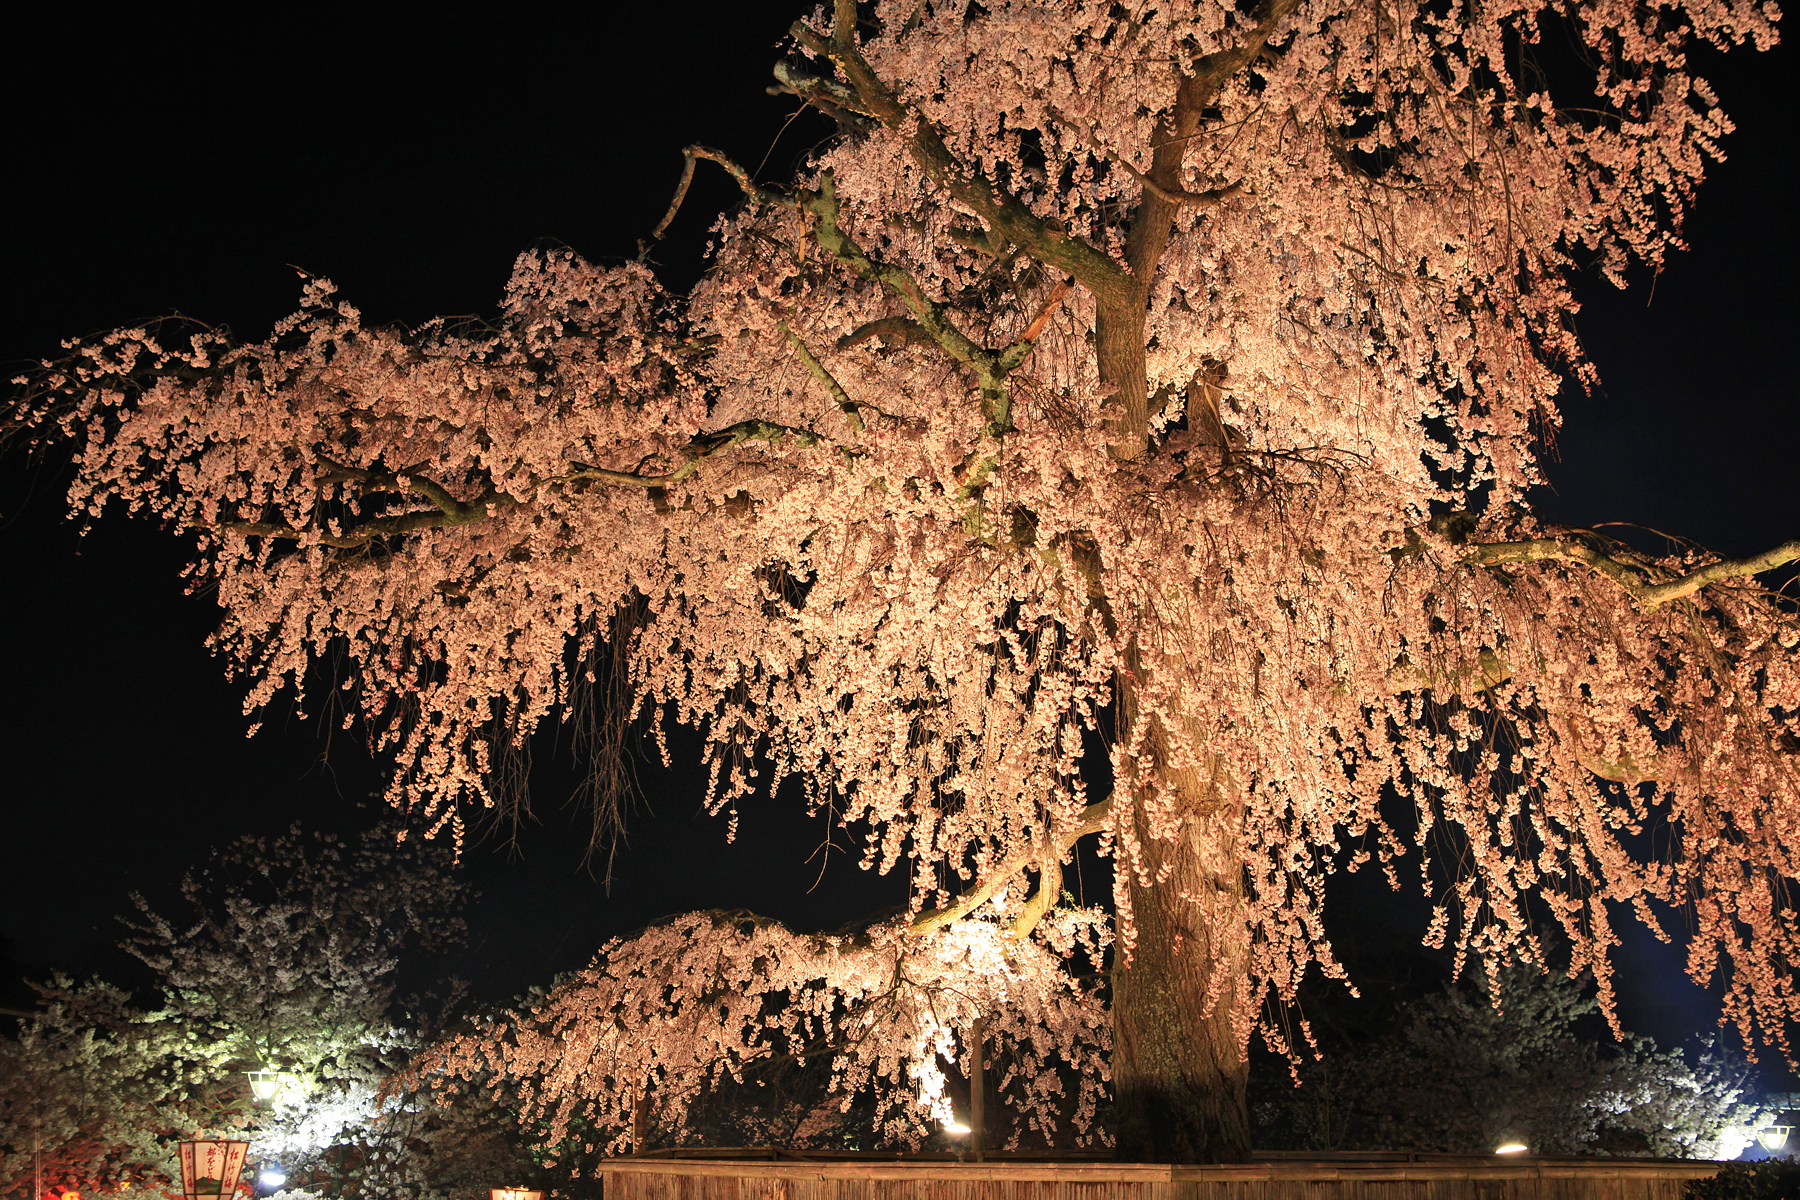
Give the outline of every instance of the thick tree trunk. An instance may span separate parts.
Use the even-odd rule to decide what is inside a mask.
[[[1112,978],[1114,1030],[1112,1069],[1118,1158],[1129,1162],[1243,1162],[1251,1153],[1246,1091],[1248,1066],[1240,1051],[1239,1008],[1246,1001],[1249,964],[1246,890],[1238,853],[1244,809],[1236,783],[1216,755],[1205,769],[1167,770],[1167,738],[1159,725],[1151,727],[1140,766],[1161,772],[1157,784],[1176,793],[1181,822],[1171,837],[1153,838],[1140,801],[1145,780],[1120,778],[1114,803],[1119,822],[1129,818],[1140,862],[1132,862],[1129,847],[1116,864],[1131,910],[1132,945],[1118,948]],[[1119,686],[1122,737],[1141,720],[1135,683],[1145,666],[1133,644]],[[1190,728],[1190,744],[1205,744],[1204,732]]]
[[[1137,942],[1127,963],[1122,953],[1113,973],[1114,1047],[1112,1061],[1118,1158],[1129,1161],[1174,1162],[1246,1162],[1251,1150],[1246,1101],[1247,1063],[1242,1060],[1233,1017],[1248,966],[1240,868],[1236,856],[1235,805],[1223,812],[1190,818],[1185,835],[1174,842],[1143,840],[1145,864],[1153,876],[1165,867],[1170,874],[1148,888],[1129,883]]]
[[[1118,1158],[1122,1160],[1160,1162],[1238,1162],[1250,1159],[1246,1062],[1242,1060],[1235,1018],[1249,967],[1242,870],[1236,854],[1243,814],[1234,783],[1213,772],[1174,772],[1163,779],[1178,790],[1185,819],[1178,837],[1153,840],[1131,795],[1140,781],[1118,779],[1115,813],[1132,812],[1142,864],[1118,861],[1133,911],[1135,946],[1119,951],[1113,973],[1114,1046],[1112,1060]],[[1110,399],[1114,457],[1136,461],[1149,450],[1149,388],[1146,374],[1145,325],[1150,288],[1173,230],[1174,203],[1146,188],[1131,224],[1125,255],[1137,288],[1132,294],[1098,298],[1096,348],[1100,379],[1116,389]],[[1178,187],[1187,141],[1218,82],[1242,65],[1240,56],[1205,78],[1184,77],[1177,106],[1160,126],[1153,171],[1166,187]],[[1133,681],[1145,668],[1134,643],[1127,651],[1127,669],[1116,681],[1121,703],[1119,736],[1126,737],[1140,719]],[[1165,760],[1163,738],[1152,730],[1150,759]],[[1143,886],[1134,866],[1141,866],[1150,886]],[[1149,664],[1179,671],[1179,664]]]

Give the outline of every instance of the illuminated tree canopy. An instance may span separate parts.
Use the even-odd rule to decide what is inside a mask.
[[[1652,557],[1592,531],[1545,526],[1528,507],[1564,373],[1591,379],[1569,325],[1573,267],[1663,262],[1727,121],[1685,60],[1691,45],[1772,44],[1773,6],[1747,2],[1452,5],[1312,0],[838,4],[795,25],[777,85],[837,118],[841,131],[792,182],[767,187],[716,150],[690,146],[676,206],[694,169],[725,169],[744,190],[698,286],[672,295],[644,262],[599,267],[561,250],[521,256],[496,322],[374,329],[322,279],[264,342],[167,325],[93,338],[30,380],[14,420],[81,443],[72,504],[90,516],[115,503],[189,532],[227,616],[216,638],[259,710],[285,688],[318,706],[316,664],[337,661],[351,711],[396,764],[390,799],[460,830],[466,807],[507,802],[494,782],[532,731],[590,705],[702,730],[713,804],[725,811],[784,778],[864,838],[864,866],[910,873],[914,912],[877,937],[789,950],[809,965],[683,976],[615,947],[595,967],[589,1013],[626,1021],[619,980],[654,966],[664,1002],[757,991],[828,987],[841,1017],[870,961],[973,961],[905,946],[924,938],[1014,947],[1011,1002],[1044,1016],[1043,1061],[1108,1048],[1120,1154],[1149,1159],[1227,1159],[1247,1154],[1242,1049],[1257,1031],[1290,1050],[1271,1014],[1310,968],[1341,975],[1322,928],[1326,878],[1364,868],[1435,888],[1431,940],[1488,969],[1545,954],[1532,912],[1550,915],[1612,1010],[1607,952],[1624,909],[1655,927],[1658,903],[1691,909],[1690,972],[1726,978],[1727,1014],[1747,1039],[1788,1047],[1800,787],[1800,621],[1753,577],[1800,558],[1800,541],[1733,562],[1683,544]],[[1061,861],[1091,833],[1118,861],[1110,1030],[1060,967],[1073,918],[1052,920]],[[904,1003],[868,1025],[869,1057],[844,1061],[915,1095],[914,1128],[942,1098],[932,1064],[953,1046]],[[619,1072],[564,1061],[563,1087],[624,1109],[644,1078],[712,1068],[639,1045]],[[765,933],[699,919],[686,926],[726,958]],[[1108,754],[1112,794],[1090,795],[1083,763]],[[1540,70],[1551,41],[1581,52]],[[1017,1102],[1054,1109],[1048,1083]]]

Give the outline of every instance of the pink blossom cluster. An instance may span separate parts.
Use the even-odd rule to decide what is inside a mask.
[[[654,1104],[664,1125],[679,1128],[686,1108],[704,1089],[781,1057],[825,1056],[830,1060],[832,1100],[846,1110],[860,1093],[877,1098],[876,1137],[911,1144],[954,1115],[946,1064],[969,1076],[973,1053],[1008,1058],[997,1091],[1024,1118],[1020,1125],[1052,1135],[1059,1120],[1083,1141],[1098,1136],[1093,1120],[1106,1083],[1109,1021],[1092,988],[1069,974],[1067,954],[1078,947],[1097,965],[1105,940],[1098,912],[1063,908],[1043,939],[1015,939],[991,918],[959,921],[934,938],[913,937],[903,922],[879,925],[855,936],[801,935],[748,913],[704,912],[672,918],[602,948],[593,963],[532,1006],[440,1044],[409,1068],[413,1083],[433,1083],[447,1102],[460,1086],[502,1088],[522,1098],[525,1119],[546,1121],[552,1146],[584,1130],[603,1130],[584,1152],[628,1150],[637,1105]],[[967,1033],[985,1017],[986,1041],[977,1047]]]

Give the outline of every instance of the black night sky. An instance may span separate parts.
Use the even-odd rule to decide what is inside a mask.
[[[40,30],[12,41],[3,78],[8,235],[0,249],[0,357],[13,375],[72,337],[177,311],[257,337],[295,304],[298,267],[329,277],[375,323],[490,311],[520,250],[564,244],[593,259],[627,257],[664,211],[687,142],[706,141],[778,179],[828,127],[763,91],[794,3],[663,2],[494,10],[460,21],[446,9],[270,8],[256,30],[149,10],[107,23],[72,5],[39,10]],[[181,545],[150,527],[115,518],[83,539],[63,515],[64,471],[13,452],[0,463],[0,1007],[31,1004],[22,977],[125,969],[113,946],[131,890],[166,896],[181,871],[226,839],[295,822],[344,830],[370,821],[380,776],[353,737],[324,730],[274,714],[263,732],[246,740],[239,695],[201,645],[215,612],[181,590]],[[1563,523],[1633,520],[1738,556],[1800,534],[1800,414],[1793,367],[1796,275],[1792,54],[1708,56],[1704,64],[1738,126],[1687,230],[1694,250],[1626,294],[1590,278],[1578,327],[1606,383],[1600,395],[1570,395],[1544,514]],[[645,799],[609,894],[583,867],[585,829],[562,804],[573,779],[549,762],[517,846],[476,845],[467,866],[484,892],[473,950],[453,965],[495,1001],[582,964],[600,941],[669,911],[748,906],[802,927],[823,928],[904,898],[901,880],[873,878],[835,854],[821,883],[815,852],[828,831],[787,797],[745,815],[738,844],[725,845],[725,821],[701,815],[696,777],[645,765]],[[1624,948],[1624,1023],[1669,1045],[1705,1030],[1717,1012],[1678,972],[1679,953],[1634,935]],[[671,282],[694,277],[710,217],[734,201],[725,183],[703,173],[661,256]],[[1367,936],[1416,941],[1416,906],[1346,896]]]

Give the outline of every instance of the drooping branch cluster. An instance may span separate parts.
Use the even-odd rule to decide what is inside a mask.
[[[603,948],[591,965],[535,1006],[443,1043],[412,1068],[419,1077],[457,1078],[474,1087],[517,1086],[529,1118],[546,1121],[553,1146],[586,1127],[588,1140],[616,1151],[627,1148],[638,1105],[654,1104],[664,1127],[682,1128],[685,1110],[711,1088],[755,1076],[778,1062],[817,1058],[830,1062],[830,1094],[821,1102],[849,1107],[860,1095],[875,1094],[877,1139],[915,1145],[934,1123],[952,1120],[947,1070],[969,1071],[971,1025],[984,1020],[989,1043],[978,1051],[1011,1063],[997,1090],[1025,1119],[1021,1125],[1051,1134],[1057,1124],[1071,1126],[1082,1141],[1099,1136],[1094,1113],[1104,1094],[1108,1022],[1095,992],[1069,974],[1069,958],[1086,954],[1096,968],[1105,943],[1104,918],[1094,911],[1063,909],[1044,925],[1042,938],[1012,938],[995,919],[964,920],[928,939],[899,924],[879,925],[851,936],[797,935],[766,919],[739,912],[694,913],[672,918]]]

